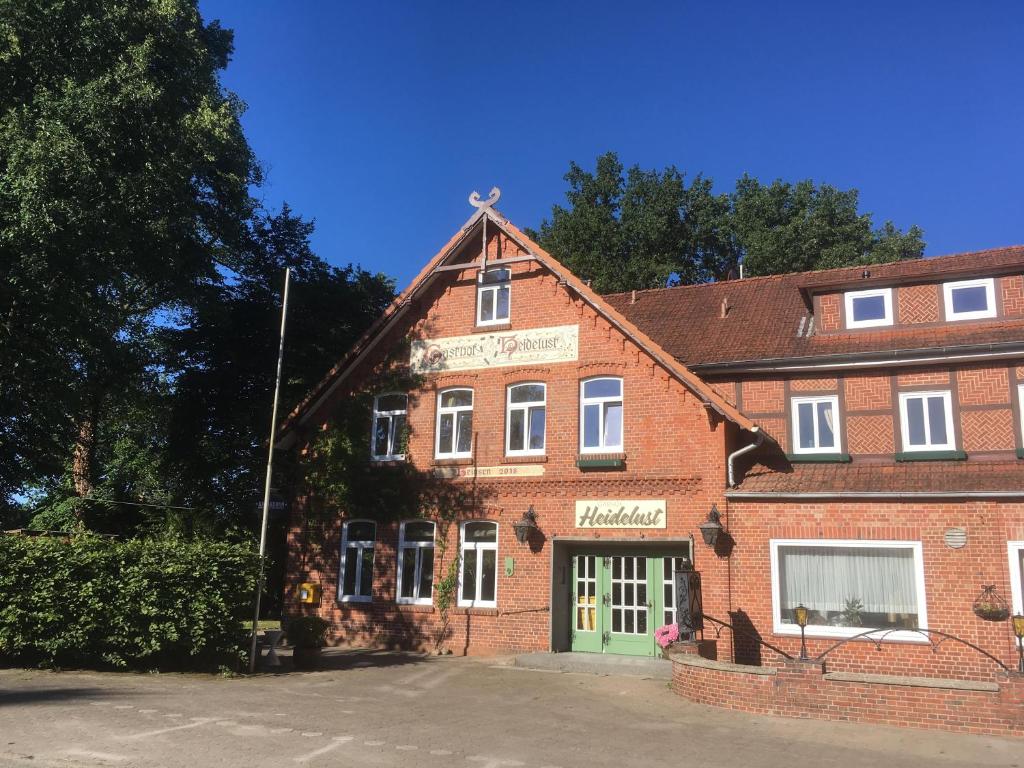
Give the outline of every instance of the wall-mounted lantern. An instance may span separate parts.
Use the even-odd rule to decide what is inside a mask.
[[[808,656],[805,639],[805,628],[808,622],[808,610],[803,604],[799,604],[794,610],[794,618],[800,629],[801,633],[801,647],[799,659],[804,661],[808,660]]]
[[[533,531],[538,530],[536,519],[536,514],[531,504],[527,511],[523,513],[522,518],[512,524],[515,535],[520,544],[525,544]]]
[[[704,542],[710,547],[715,547],[723,528],[721,521],[719,511],[714,503],[705,521],[698,526],[701,531]]]

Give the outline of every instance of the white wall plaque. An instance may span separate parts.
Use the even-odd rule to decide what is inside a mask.
[[[410,364],[413,373],[424,373],[502,367],[539,363],[574,361],[578,359],[578,326],[571,325],[469,335],[465,336],[418,340],[412,342]]]
[[[575,517],[577,528],[602,528],[629,529],[646,528],[663,529],[667,527],[666,500],[598,500],[596,501],[576,501]]]

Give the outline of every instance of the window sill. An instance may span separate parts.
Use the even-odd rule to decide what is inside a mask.
[[[896,629],[892,630],[880,629],[874,631],[871,635],[880,635],[884,633],[888,633],[881,639],[871,636],[865,636],[858,639],[869,642],[886,642],[920,644],[926,644],[930,642],[927,636],[916,632]],[[860,627],[843,628],[837,627],[820,627],[814,630],[810,624],[805,631],[806,638],[811,639],[836,640],[852,638],[870,630],[870,628]],[[773,635],[778,638],[800,638],[799,628],[795,625],[774,626]]]
[[[620,470],[625,469],[626,463],[626,457],[624,453],[611,453],[607,454],[579,454],[576,461],[576,466],[581,470],[585,471],[592,470]]]
[[[537,455],[506,455],[501,462],[504,464],[529,464],[546,463],[548,462],[548,458],[546,454],[539,454]]]
[[[456,607],[452,609],[453,614],[458,615],[467,615],[490,616],[498,617],[499,613],[498,609],[495,607],[469,607],[464,606],[460,607]]]
[[[846,453],[796,453],[798,454],[787,453],[786,458],[792,463],[847,463],[851,462],[851,456]]]
[[[967,455],[964,451],[958,450],[937,450],[935,451],[912,451],[896,452],[895,457],[896,462],[921,461],[958,460],[966,460]]]
[[[404,465],[406,462],[405,456],[397,456],[399,457],[383,458],[371,458],[370,462],[370,466],[375,467],[392,467]]]
[[[438,457],[434,459],[434,466],[462,466],[474,464],[474,458],[470,456],[471,457]]]
[[[1018,448],[1016,451],[1016,457],[1019,459],[1024,459],[1024,448]]]
[[[397,611],[404,613],[434,613],[435,609],[433,605],[410,603],[396,603]]]
[[[512,322],[502,322],[500,323],[486,324],[477,323],[475,327],[477,331],[481,332],[504,331],[512,330]]]
[[[337,599],[338,607],[354,609],[370,609],[373,607],[373,603],[371,599],[365,599],[357,600],[349,598],[341,598]]]

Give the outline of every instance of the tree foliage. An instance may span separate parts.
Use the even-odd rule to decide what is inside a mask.
[[[923,250],[922,231],[914,225],[904,233],[889,222],[875,229],[870,215],[858,212],[858,193],[806,180],[794,183],[778,180],[766,185],[749,176],[742,176],[731,193],[714,193],[712,180],[698,174],[687,184],[686,175],[673,166],[658,170],[625,169],[614,152],[599,156],[593,173],[572,162],[566,175],[568,207],[556,205],[536,236],[542,245],[602,293],[723,279],[735,272],[741,260],[748,275],[763,275],[921,257]]]

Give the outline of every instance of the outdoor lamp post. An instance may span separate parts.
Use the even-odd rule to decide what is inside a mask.
[[[698,526],[701,532],[704,542],[710,547],[714,548],[723,529],[719,512],[716,504],[713,504],[706,520]]]
[[[538,529],[536,521],[536,514],[531,504],[527,511],[523,513],[522,518],[512,524],[515,535],[520,544],[525,544],[527,541],[531,532]]]
[[[1014,633],[1017,639],[1018,652],[1019,656],[1018,667],[1018,672],[1024,673],[1024,615],[1019,614],[1012,616],[1012,622]]]
[[[808,660],[808,656],[805,639],[805,629],[808,619],[808,610],[802,603],[794,609],[794,617],[801,631],[801,647],[799,659],[803,661]]]

